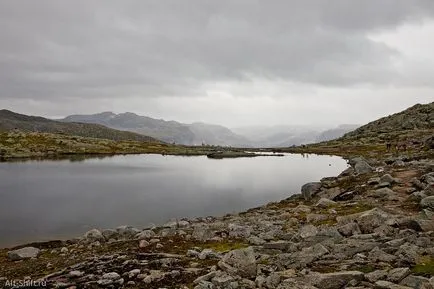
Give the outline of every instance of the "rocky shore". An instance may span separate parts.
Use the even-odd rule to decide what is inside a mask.
[[[99,230],[95,229],[74,240],[41,243],[0,250],[0,287],[11,288],[11,280],[43,281],[41,288],[173,288],[217,289],[221,288],[336,289],[341,288],[434,289],[434,162],[433,158],[406,154],[399,157],[368,159],[357,157],[349,159],[350,167],[338,176],[324,178],[319,182],[310,183],[303,186],[300,193],[278,203],[272,203],[237,214],[215,217],[174,220],[160,227],[141,229],[125,226],[114,229]]]

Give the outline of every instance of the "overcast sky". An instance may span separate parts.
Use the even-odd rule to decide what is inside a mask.
[[[103,111],[123,112],[128,111],[157,118],[172,119],[184,122],[201,121],[235,127],[250,125],[299,124],[331,126],[344,123],[364,123],[406,108],[414,104],[434,102],[434,0],[303,0],[260,1],[248,0],[214,1],[198,0],[78,1],[46,0],[30,1],[0,0],[0,107],[27,114],[57,117],[80,113],[95,113]]]

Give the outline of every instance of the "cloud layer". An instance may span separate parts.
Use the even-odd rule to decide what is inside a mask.
[[[393,87],[416,88],[433,85],[426,77],[432,70],[432,59],[421,61],[407,55],[398,47],[371,36],[396,30],[405,25],[423,26],[434,18],[434,2],[430,0],[418,0],[348,1],[344,0],[272,1],[247,0],[233,1],[207,1],[199,0],[177,1],[45,1],[2,1],[0,3],[0,105],[12,107],[47,115],[58,115],[89,110],[90,104],[95,112],[112,107],[119,108],[119,102],[126,109],[173,118],[187,119],[192,115],[198,117],[215,99],[219,105],[228,97],[238,105],[248,100],[253,102],[252,107],[260,106],[267,98],[278,99],[283,103],[302,102],[311,97],[314,103],[321,100],[321,94],[333,90],[336,95],[343,90],[358,94],[368,88],[373,93]],[[191,111],[184,108],[185,114],[169,113],[170,107],[165,111],[162,107],[171,101],[193,107]],[[243,113],[246,107],[238,107],[231,113],[231,122],[236,122],[236,111]],[[201,108],[194,104],[207,99]],[[276,122],[289,121],[282,117],[277,117]],[[271,117],[276,108],[271,108],[267,113]],[[430,100],[422,94],[420,100]],[[245,125],[255,121],[245,119]],[[220,119],[225,120],[224,109]],[[216,115],[211,121],[220,121]]]

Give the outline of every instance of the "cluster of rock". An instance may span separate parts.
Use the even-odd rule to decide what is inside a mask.
[[[368,288],[405,289],[411,288],[434,289],[434,278],[431,271],[416,270],[417,266],[434,265],[434,164],[432,160],[405,161],[403,166],[396,166],[395,161],[389,165],[357,158],[350,161],[351,167],[337,177],[325,178],[320,182],[307,184],[301,189],[302,193],[279,203],[274,203],[242,213],[217,218],[213,217],[173,221],[161,227],[142,230],[126,226],[120,227],[115,230],[91,230],[67,247],[50,252],[70,258],[84,251],[99,252],[78,263],[44,277],[50,288],[150,288],[241,289],[245,288],[310,289]],[[9,252],[9,258],[13,260],[36,258],[40,252],[34,247]],[[102,249],[121,247],[127,243],[132,245],[127,249],[114,252]],[[402,204],[411,204],[416,209],[408,210]],[[415,172],[414,176],[400,172]]]

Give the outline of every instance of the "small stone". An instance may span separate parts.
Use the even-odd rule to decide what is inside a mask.
[[[75,270],[74,271],[70,271],[68,274],[68,277],[71,278],[79,278],[83,276],[84,276],[84,272]]]
[[[145,248],[149,246],[150,244],[148,241],[144,240],[140,240],[139,243],[139,248]]]
[[[134,269],[130,271],[129,270],[128,275],[129,279],[131,279],[137,276],[141,273],[141,270],[139,269]]]
[[[160,243],[159,242],[156,246],[157,249],[161,249],[165,247]]]
[[[68,253],[69,249],[68,251],[68,248],[64,247],[62,247],[60,251],[63,255],[64,254]]]
[[[111,280],[117,280],[121,278],[121,277],[118,273],[114,272],[109,272],[111,273],[107,273],[102,276],[102,279]]]

